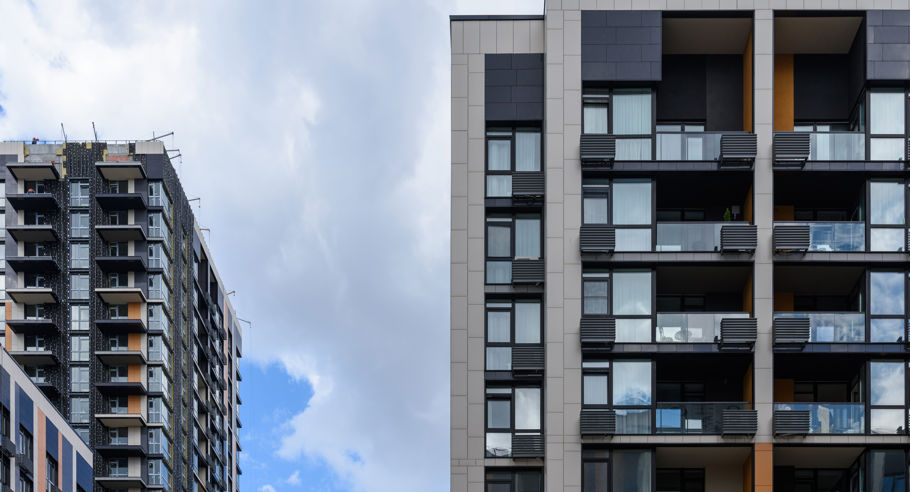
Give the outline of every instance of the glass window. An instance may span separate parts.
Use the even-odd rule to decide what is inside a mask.
[[[585,374],[583,377],[583,403],[586,405],[608,405],[608,374]]]
[[[870,138],[870,160],[877,161],[897,161],[905,159],[904,150],[905,139],[901,138]]]
[[[541,134],[539,130],[521,129],[515,132],[516,150],[516,161],[515,165],[516,171],[533,172],[537,172],[541,170]]]
[[[487,159],[487,169],[493,171],[511,171],[511,141],[507,139],[492,139],[487,141],[487,148],[488,152]]]
[[[870,277],[871,294],[870,298],[872,315],[903,315],[905,310],[904,303],[904,274],[896,272],[871,272]]]
[[[516,302],[514,307],[515,311],[515,342],[533,344],[540,343],[541,339],[541,306],[539,302]]]
[[[86,366],[71,366],[71,391],[76,392],[89,392],[89,368]]]
[[[605,193],[604,195],[586,195],[583,200],[583,224],[608,224],[608,198]]]
[[[873,227],[870,232],[870,251],[904,251],[904,239],[905,229],[901,228],[879,228]]]
[[[89,276],[86,274],[75,274],[70,276],[70,299],[89,299]]]
[[[613,361],[613,404],[621,406],[651,405],[651,361]]]
[[[885,90],[873,90],[870,95],[870,116],[871,122],[870,129],[872,134],[903,134],[905,119],[904,113],[906,104],[903,91]]]
[[[511,339],[510,335],[511,315],[510,311],[504,310],[487,310],[487,328],[488,342],[501,343],[509,343]]]
[[[870,192],[871,196],[870,205],[870,223],[874,225],[903,225],[905,222],[904,212],[905,213],[904,197],[905,197],[904,185],[899,182],[890,182],[874,181],[870,183]]]
[[[583,110],[584,134],[608,134],[608,114],[609,108],[607,104],[584,104]]]
[[[72,304],[71,309],[70,329],[73,331],[89,331],[89,305]]]
[[[608,314],[608,290],[609,274],[589,274],[585,273],[583,277],[583,314],[588,315],[603,315]]]
[[[512,193],[512,178],[511,174],[494,174],[492,175],[487,175],[487,197],[511,197]]]
[[[511,226],[510,221],[498,221],[496,222],[488,221],[487,232],[487,257],[501,257],[512,258],[511,247]]]
[[[80,212],[78,213],[71,213],[70,218],[70,236],[74,238],[85,238],[89,237],[89,213]]]
[[[72,336],[70,339],[70,345],[71,349],[70,360],[76,362],[89,360],[89,336]]]
[[[652,491],[651,484],[652,472],[651,455],[650,451],[617,450],[613,452],[613,491],[620,492],[648,492]]]
[[[616,271],[613,275],[614,279],[613,300],[613,313],[617,315],[651,315],[651,271]]]
[[[613,113],[614,135],[635,135],[650,134],[652,118],[651,103],[651,95],[649,90],[615,90],[613,98]],[[620,144],[617,140],[617,152]]]
[[[495,399],[491,399],[487,401],[487,427],[491,429],[509,429],[511,426],[511,402],[506,399],[499,400]]]
[[[652,224],[651,209],[651,182],[647,180],[615,180],[613,196],[613,221],[615,225],[648,225]]]
[[[511,370],[511,347],[507,346],[491,346],[486,348],[486,371],[507,371]]]
[[[516,218],[515,235],[515,258],[529,258],[538,259],[541,255],[541,228],[540,217],[535,215],[520,215]]]
[[[897,343],[899,338],[906,338],[904,331],[904,319],[890,318],[874,318],[870,320],[870,342],[877,343]]]
[[[651,160],[651,139],[622,138],[615,141],[615,160],[620,161],[628,161]]]
[[[651,318],[620,318],[616,320],[616,327],[615,342],[620,343],[651,343],[651,327],[652,325]]]
[[[870,430],[872,434],[903,434],[905,426],[905,409],[873,408],[870,411]]]
[[[871,400],[870,401],[871,405],[904,405],[905,385],[904,369],[905,365],[903,362],[870,362],[870,368],[871,372],[870,377]]]
[[[86,397],[76,397],[70,399],[70,421],[74,423],[85,423],[89,422],[89,399]]]
[[[71,268],[78,269],[85,269],[89,268],[89,247],[88,243],[70,243],[70,250]]]
[[[609,451],[603,450],[583,450],[582,454],[583,456],[583,492],[609,492],[610,488],[609,480]]]
[[[540,400],[541,392],[540,388],[515,388],[515,430],[539,430],[541,427],[540,423],[541,419],[541,402]]]
[[[904,450],[869,450],[869,468],[868,472],[871,484],[870,492],[896,492],[905,490],[907,466]]]
[[[89,181],[70,181],[70,200],[69,202],[70,206],[81,207],[88,207],[90,203],[89,190]]]

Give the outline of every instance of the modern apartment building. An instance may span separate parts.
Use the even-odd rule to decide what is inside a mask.
[[[161,141],[126,142],[0,143],[0,179],[4,180],[5,264],[5,348],[93,451],[94,483],[80,485],[86,490],[236,491],[240,472],[237,462],[239,417],[238,360],[241,354],[241,328],[175,171]]]
[[[0,487],[5,492],[19,491],[76,492],[87,492],[93,490],[92,452],[43,392],[5,350],[0,349]]]
[[[453,491],[570,492],[813,492],[908,491],[910,382],[910,309],[908,95],[910,84],[910,12],[907,0],[585,0],[546,0],[544,16],[452,16],[451,421],[451,487]]]

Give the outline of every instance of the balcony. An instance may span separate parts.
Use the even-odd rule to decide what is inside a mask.
[[[145,179],[146,175],[142,163],[137,161],[100,161],[95,163],[96,168],[106,180],[113,181],[123,181],[137,179]]]
[[[141,382],[131,381],[102,381],[98,382],[94,382],[93,385],[99,392],[105,395],[115,396],[143,395],[147,393],[147,388],[145,384]]]
[[[100,454],[106,458],[117,458],[140,457],[145,457],[148,453],[147,445],[143,443],[113,443],[109,442],[106,444],[94,446],[94,451]]]
[[[50,287],[27,287],[25,288],[15,288],[7,289],[7,296],[15,302],[29,305],[38,304],[56,304],[58,300],[56,295]]]
[[[138,224],[127,224],[125,225],[98,225],[94,227],[103,241],[110,242],[145,241],[147,239],[146,234],[142,226]]]
[[[861,252],[866,250],[865,222],[775,222],[773,228],[773,243],[775,252]]]
[[[99,413],[94,415],[104,426],[111,428],[134,427],[143,427],[147,426],[147,419],[140,413]]]
[[[112,350],[95,351],[96,355],[102,363],[111,366],[138,365],[145,365],[147,362],[145,355],[141,350],[111,349]]]
[[[103,272],[127,272],[144,271],[147,269],[145,259],[139,256],[125,256],[100,256],[96,257],[96,263]]]
[[[120,489],[137,489],[144,490],[147,488],[147,484],[144,478],[140,476],[96,476],[95,481],[102,487],[109,490]]]
[[[42,224],[40,225],[10,225],[6,227],[7,234],[18,242],[57,242],[58,236],[52,225],[48,224]]]
[[[16,463],[20,469],[31,475],[34,475],[34,458],[32,454],[21,453],[17,452],[15,459]]]
[[[59,267],[55,258],[51,256],[14,256],[6,258],[6,262],[15,272],[28,273],[40,273],[55,272],[59,271]]]
[[[773,426],[775,435],[847,434],[865,434],[865,407],[863,403],[775,403],[773,407]]]
[[[754,134],[742,132],[658,132],[656,136],[657,140],[657,160],[664,161],[696,161],[709,162],[716,161],[723,167],[738,167],[751,168],[757,153],[757,139]]]
[[[7,203],[20,212],[53,212],[59,210],[59,204],[53,194],[49,193],[25,193],[21,194],[10,194],[6,195]]]
[[[872,171],[876,170],[897,171],[905,169],[904,155],[894,155],[892,159],[875,159],[871,161],[866,152],[866,134],[862,132],[834,131],[830,132],[811,132],[795,131],[793,132],[775,132],[773,136],[773,156],[775,168],[785,169],[790,168],[827,171]]]
[[[28,335],[42,335],[57,334],[59,330],[57,323],[50,319],[8,319],[5,324],[17,334]]]
[[[690,312],[686,313],[673,313],[663,312],[657,314],[657,321],[654,334],[655,343],[718,343],[723,341],[723,320],[733,320],[754,321],[748,313],[741,312],[719,313]],[[733,332],[728,332],[727,335],[728,343],[738,339]],[[754,342],[754,335],[751,340]]]
[[[95,196],[98,203],[102,210],[119,211],[123,210],[146,209],[147,205],[145,197],[139,193],[100,193]]]
[[[102,288],[96,288],[95,291],[104,302],[108,304],[124,304],[147,301],[145,294],[141,288],[135,287],[106,287]]]
[[[26,156],[27,162],[11,162],[6,164],[8,171],[15,177],[17,181],[33,181],[56,180],[60,180],[60,170],[62,166],[62,158],[53,154],[44,154],[48,160],[44,160],[28,161],[31,156]]]
[[[744,402],[661,402],[656,404],[655,434],[707,435],[753,435],[757,429],[757,412],[749,408],[751,404]]]
[[[9,457],[14,457],[16,454],[16,444],[11,440],[9,436],[2,436],[2,443],[0,443],[0,451],[4,456]]]
[[[865,343],[865,314],[852,312],[776,312],[774,316],[773,324],[775,345],[796,345],[801,346],[807,343],[842,344]]]
[[[705,252],[738,251],[754,252],[757,241],[757,227],[745,222],[658,222],[657,227],[657,239],[656,252]]]
[[[132,333],[146,333],[148,330],[146,323],[140,319],[124,319],[103,319],[95,320],[95,326],[103,333],[107,335],[116,335]]]
[[[57,357],[51,350],[33,350],[27,349],[25,350],[10,350],[9,353],[18,363],[24,366],[40,366],[57,365]]]

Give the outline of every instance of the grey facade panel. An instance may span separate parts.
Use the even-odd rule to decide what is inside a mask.
[[[544,109],[544,61],[543,54],[486,54],[485,59],[485,112],[487,121],[534,121],[543,120]]]
[[[872,81],[910,80],[910,14],[906,11],[867,11],[865,31],[866,47],[866,79]]]
[[[661,80],[661,35],[662,13],[658,11],[582,11],[582,81],[650,81]]]

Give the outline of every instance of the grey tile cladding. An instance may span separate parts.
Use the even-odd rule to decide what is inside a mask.
[[[485,54],[485,107],[486,121],[538,121],[543,119],[544,105],[544,54]]]
[[[892,11],[867,11],[866,20],[867,27],[866,31],[867,47],[866,52],[867,80],[910,80],[910,11],[902,10]]]
[[[581,56],[582,81],[657,81],[661,79],[661,35],[662,13],[658,11],[582,11]]]

